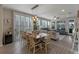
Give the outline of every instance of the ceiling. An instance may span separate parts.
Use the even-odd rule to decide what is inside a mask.
[[[31,14],[39,16],[45,18],[49,19],[53,19],[55,15],[56,16],[59,17],[68,16],[66,17],[71,16],[75,16],[77,12],[77,11],[79,8],[78,9],[79,5],[77,4],[39,4],[39,8],[38,6],[36,9],[32,10],[30,9],[36,5],[34,4],[4,4],[1,6],[8,8],[14,9],[15,10],[20,11]],[[63,12],[63,10],[64,10],[64,11]]]

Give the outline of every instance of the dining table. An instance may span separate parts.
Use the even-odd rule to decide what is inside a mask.
[[[45,46],[48,34],[46,33],[39,33],[36,37],[36,39],[38,43],[39,45],[40,43],[40,48],[42,52],[44,50],[46,45]]]
[[[41,33],[37,34],[36,38],[39,39],[37,38],[42,38],[47,36],[47,33]]]
[[[38,35],[37,33],[36,40],[37,41],[40,43],[45,43],[46,37],[47,37],[47,33],[39,33]]]
[[[35,42],[44,43],[45,38],[46,40],[47,34],[48,33],[40,33],[35,36],[37,37],[34,37],[35,41]],[[32,33],[28,33],[25,35],[32,35]]]

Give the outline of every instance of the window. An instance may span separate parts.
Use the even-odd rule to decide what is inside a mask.
[[[20,29],[21,31],[25,31],[25,17],[23,16],[21,16],[20,23]]]
[[[47,25],[49,29],[50,27],[51,29],[51,22],[49,20]]]
[[[55,29],[55,22],[53,22],[51,23],[52,29]]]
[[[37,26],[39,30],[41,25],[40,22],[41,22],[39,18],[37,21]]]
[[[18,15],[13,15],[15,16],[14,21],[14,41],[16,41],[20,40],[20,16]]]
[[[21,25],[21,31],[32,31],[32,26],[33,28],[32,23],[33,25],[32,21],[32,18],[29,16],[21,16],[20,27]]]
[[[27,17],[26,16],[25,23],[26,30],[29,30],[29,17]]]
[[[32,18],[33,17],[29,16],[29,30],[27,31],[32,31],[33,29],[33,23]]]
[[[47,21],[46,20],[42,20],[41,27],[42,28],[47,28]]]
[[[69,20],[69,33],[73,33],[74,27],[74,20]]]
[[[65,30],[65,21],[57,21],[57,30]]]

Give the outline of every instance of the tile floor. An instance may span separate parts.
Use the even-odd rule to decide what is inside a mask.
[[[61,37],[62,36],[62,39],[60,38],[60,40],[58,41],[54,41],[52,39],[48,50],[48,54],[72,54],[73,53],[72,48],[72,40],[70,36],[63,36],[61,35],[59,36]],[[0,47],[0,54],[28,54],[28,52],[26,46],[23,42],[14,42],[16,43],[9,44],[2,47]]]

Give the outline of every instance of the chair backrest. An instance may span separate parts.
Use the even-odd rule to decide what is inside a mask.
[[[26,40],[28,43],[29,39],[29,35],[26,35]]]
[[[34,38],[31,34],[29,37],[30,47],[36,46],[35,45],[35,43]]]
[[[37,32],[36,31],[32,31],[32,36],[35,37],[37,36]]]
[[[48,37],[50,37],[51,38],[53,34],[52,35],[52,31],[48,31]]]
[[[22,32],[22,34],[21,34],[23,39],[26,39],[26,32]]]
[[[47,34],[46,40],[45,41],[46,43],[50,43],[51,39],[52,33],[50,30]]]
[[[48,35],[49,33],[51,38],[56,38],[56,36],[57,36],[55,31],[50,31],[49,30]]]

